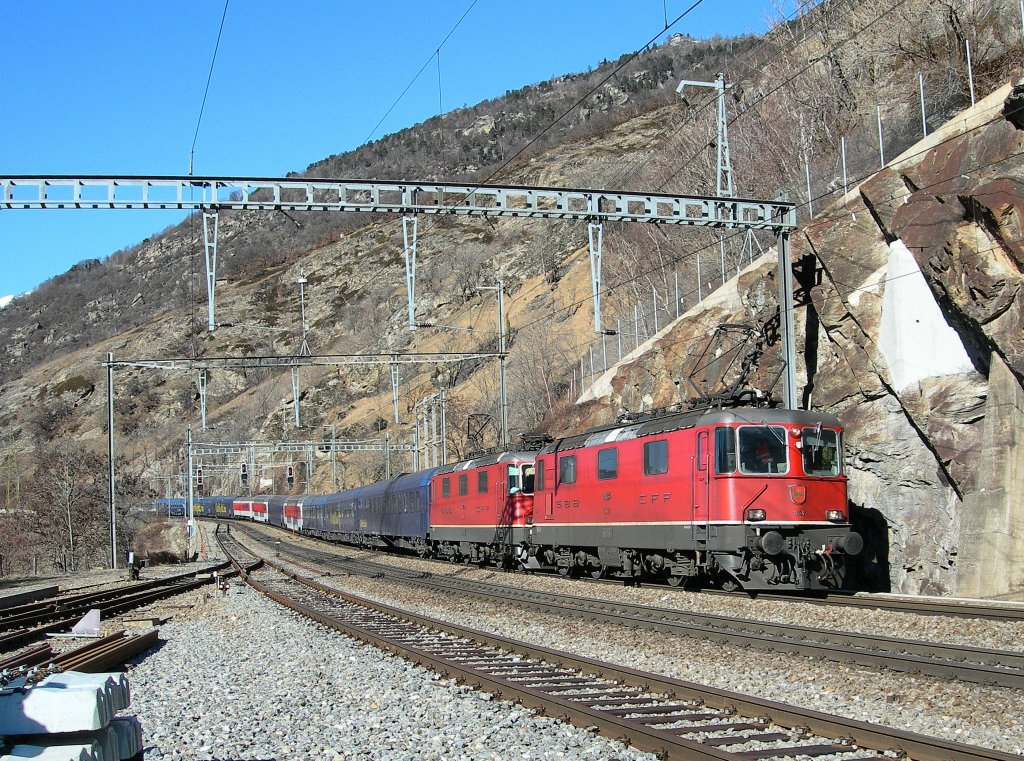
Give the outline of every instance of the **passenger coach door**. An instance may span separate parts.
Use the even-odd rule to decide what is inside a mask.
[[[708,537],[709,508],[710,494],[710,458],[709,435],[707,431],[702,431],[697,433],[696,444],[696,449],[691,461],[692,470],[691,475],[691,503],[692,507],[691,522],[692,532],[695,542],[706,542]]]

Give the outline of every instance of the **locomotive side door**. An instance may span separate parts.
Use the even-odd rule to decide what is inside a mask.
[[[694,455],[691,459],[691,533],[695,547],[699,549],[707,542],[709,530],[710,486],[710,451],[708,430],[697,432]]]

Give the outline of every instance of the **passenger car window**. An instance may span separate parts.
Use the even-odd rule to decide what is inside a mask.
[[[803,467],[805,475],[820,476],[837,476],[840,471],[839,440],[837,431],[818,427],[805,427],[802,433],[802,451]]]
[[[787,431],[784,426],[762,426],[743,426],[738,430],[739,446],[740,472],[746,474],[780,474],[788,472],[789,467],[788,458]]]
[[[644,444],[643,455],[644,475],[649,475],[662,474],[667,473],[668,467],[668,444],[667,440],[660,440],[649,442]]]
[[[597,454],[597,478],[601,480],[616,479],[618,474],[617,459],[617,448],[600,449]]]
[[[736,469],[736,442],[734,429],[727,427],[717,427],[715,431],[715,472],[719,474],[735,473]]]
[[[564,456],[559,459],[559,482],[565,484],[575,483],[577,475],[576,464],[576,456]]]

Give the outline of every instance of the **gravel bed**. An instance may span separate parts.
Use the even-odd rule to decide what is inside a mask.
[[[892,672],[885,672],[780,653],[771,654],[697,640],[662,637],[616,625],[591,622],[584,624],[556,616],[454,597],[439,598],[435,593],[360,576],[320,576],[320,583],[454,623],[659,674],[946,739],[1024,755],[1024,697],[1015,691]],[[640,590],[658,595],[657,602],[664,605],[677,595],[675,590]],[[577,584],[583,595],[610,588]],[[539,581],[534,577],[499,574],[502,583],[512,579]],[[617,589],[616,599],[632,599],[630,588]],[[894,615],[884,611],[856,611],[889,619]],[[793,603],[803,615],[811,606]],[[548,578],[562,591],[567,587]],[[467,573],[486,573],[462,568]]]
[[[320,550],[410,569],[427,571],[437,575],[458,575],[465,578],[537,590],[643,605],[863,634],[875,634],[882,630],[890,636],[913,640],[1024,652],[1024,622],[1014,622],[921,615],[882,609],[847,608],[817,605],[807,602],[752,599],[742,594],[732,596],[712,595],[655,585],[628,587],[618,584],[599,584],[573,580],[547,574],[512,574],[465,565],[457,565],[355,549],[259,527],[268,540],[282,538]]]
[[[585,759],[654,761],[655,757],[566,724],[534,715],[530,710],[498,700],[314,624],[237,583],[224,596],[206,591],[189,593],[194,609],[161,628],[162,646],[137,660],[127,668],[133,697],[130,710],[142,723],[148,760],[271,759]]]

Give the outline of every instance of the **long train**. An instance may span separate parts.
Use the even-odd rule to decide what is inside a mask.
[[[657,579],[675,586],[689,580],[719,584],[726,589],[825,590],[844,587],[849,559],[862,551],[864,542],[848,520],[841,423],[834,416],[805,411],[755,408],[679,412],[622,423],[551,441],[537,451],[504,451],[399,476],[385,481],[322,496],[200,497],[194,504],[195,515],[245,519],[272,524],[311,536],[368,547],[395,549],[453,561],[630,580]]]

